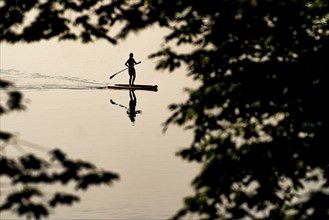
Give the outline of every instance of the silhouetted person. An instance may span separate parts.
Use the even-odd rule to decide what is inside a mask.
[[[127,60],[125,64],[128,68],[129,78],[129,86],[134,85],[134,83],[136,76],[136,71],[134,67],[134,65],[141,63],[141,60],[140,62],[136,62],[134,58],[133,57],[133,53],[130,53],[129,55],[129,59]]]
[[[137,114],[142,112],[139,110],[136,111],[136,107],[137,101],[136,96],[134,92],[134,90],[130,90],[129,93],[130,98],[129,105],[129,109],[128,107],[127,112],[128,116],[133,124],[134,124],[136,115]]]

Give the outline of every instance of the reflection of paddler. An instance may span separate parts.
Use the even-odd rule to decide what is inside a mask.
[[[129,118],[130,118],[131,122],[134,123],[135,121],[136,114],[141,113],[141,111],[139,110],[136,111],[136,107],[137,101],[136,96],[134,92],[134,90],[130,90],[129,93],[130,98],[129,105],[129,109],[127,109],[127,113]]]
[[[128,110],[126,111],[129,118],[133,124],[134,125],[136,114],[142,113],[142,111],[140,110],[136,110],[137,99],[136,98],[135,94],[133,90],[130,90],[129,93],[130,99],[129,104],[129,108],[125,106],[115,102],[111,99],[110,102],[111,104],[119,106],[126,109]]]

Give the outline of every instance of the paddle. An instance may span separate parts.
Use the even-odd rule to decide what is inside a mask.
[[[126,106],[120,104],[115,102],[111,99],[110,100],[111,104],[117,105],[123,108],[128,109]]]
[[[128,69],[128,67],[116,73],[109,77],[109,79],[111,79],[116,75]],[[136,63],[138,64],[134,64],[137,65],[141,63],[141,62]]]
[[[126,109],[129,111],[130,109],[129,108],[125,106],[115,102],[111,99],[110,98],[110,103],[114,105],[116,105]],[[141,110],[138,110],[134,111],[138,114],[143,112]]]

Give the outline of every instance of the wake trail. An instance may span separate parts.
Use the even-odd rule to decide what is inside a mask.
[[[10,81],[14,83],[17,89],[26,90],[53,90],[57,89],[64,90],[62,89],[71,90],[86,90],[103,89],[107,89],[107,82],[99,82],[94,80],[77,77],[70,76],[50,75],[43,74],[39,73],[28,73],[19,71],[12,69],[5,70],[1,68],[0,73],[1,79]]]

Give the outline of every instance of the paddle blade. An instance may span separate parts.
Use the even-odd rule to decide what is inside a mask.
[[[111,76],[110,77],[109,79],[112,79],[116,74],[115,74]]]

